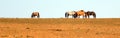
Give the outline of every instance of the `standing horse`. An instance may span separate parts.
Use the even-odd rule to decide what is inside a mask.
[[[85,17],[87,18],[88,16],[88,19],[91,14],[95,19],[96,17],[96,13],[92,11],[89,11],[85,12]]]
[[[75,11],[69,11],[65,13],[65,18],[69,18],[67,17],[71,16],[74,18],[75,18]]]
[[[80,18],[80,16],[83,16],[84,19],[85,14],[84,10],[79,10],[81,11],[77,11],[75,14],[76,17]]]
[[[31,18],[35,17],[36,15],[38,19],[40,17],[39,12],[33,12],[31,16]]]

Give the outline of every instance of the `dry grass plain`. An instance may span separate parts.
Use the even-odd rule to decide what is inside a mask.
[[[40,19],[32,18],[34,19],[30,18],[0,18],[0,38],[120,38],[120,18],[105,18],[89,19],[73,19],[69,18],[71,19],[59,18],[38,18]]]

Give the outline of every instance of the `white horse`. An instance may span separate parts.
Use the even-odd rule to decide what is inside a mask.
[[[67,17],[72,16],[72,18],[76,18],[75,17],[76,12],[74,11],[67,11],[65,14],[65,18],[69,18]]]

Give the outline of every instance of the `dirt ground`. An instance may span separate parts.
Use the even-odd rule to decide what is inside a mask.
[[[73,19],[71,18],[69,19],[65,18],[67,19],[63,18],[38,18],[40,19],[35,18],[31,19],[33,18],[0,18],[0,38],[120,38],[120,18],[105,18],[89,19]]]

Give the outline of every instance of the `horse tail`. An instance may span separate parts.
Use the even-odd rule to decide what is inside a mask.
[[[95,13],[93,14],[94,18],[96,18],[96,14]]]
[[[66,17],[70,16],[69,15],[66,11],[65,16]]]
[[[39,12],[37,17],[39,18],[40,17]]]
[[[85,13],[85,18],[87,18],[87,14],[88,15],[86,11]]]
[[[34,14],[33,16],[33,12],[31,15],[31,18],[33,18]]]

